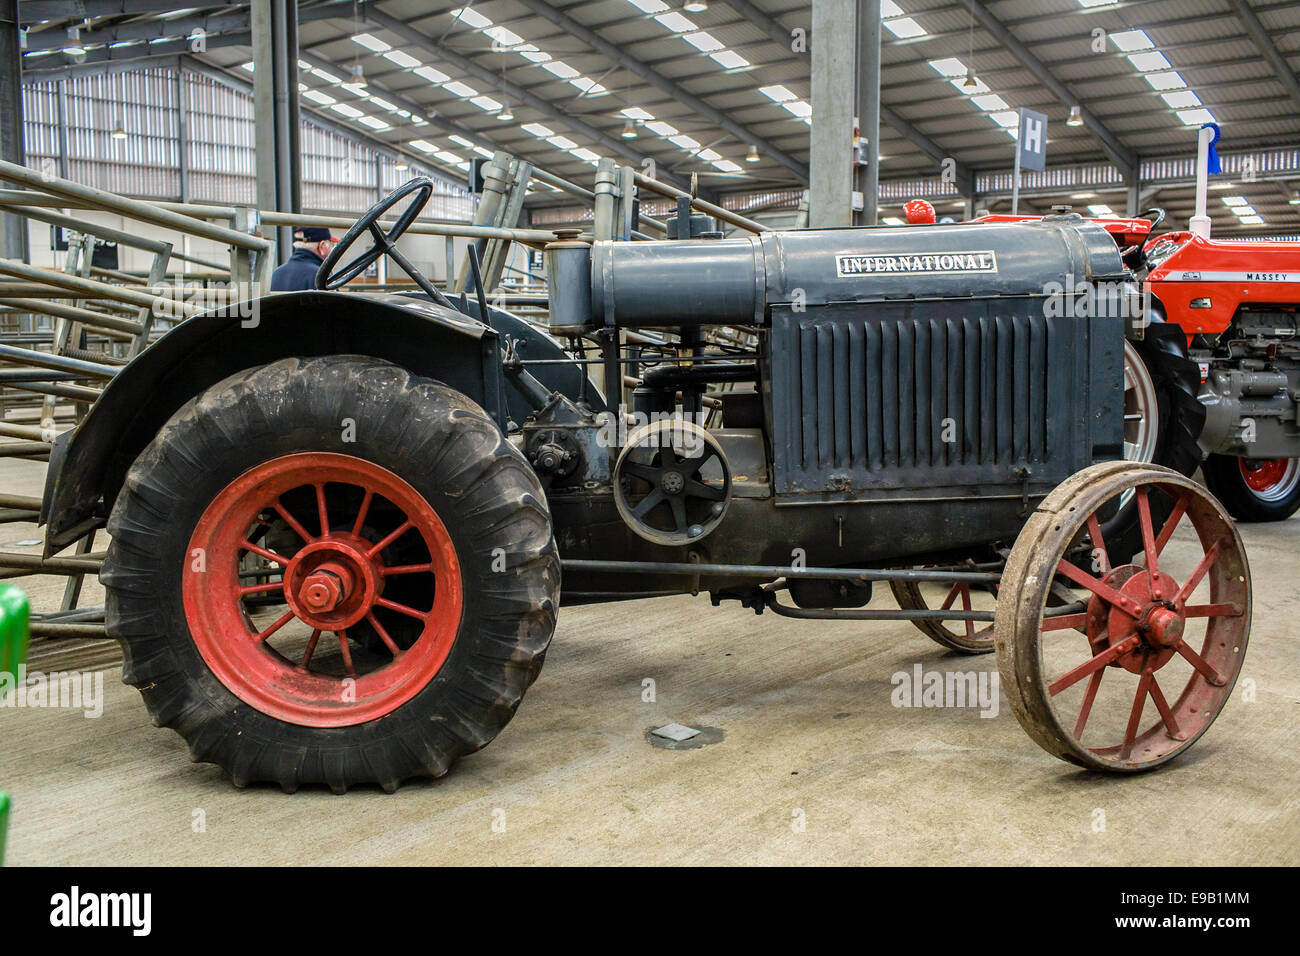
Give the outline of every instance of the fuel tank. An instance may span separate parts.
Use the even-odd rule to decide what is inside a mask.
[[[666,327],[717,325],[766,326],[774,307],[791,306],[799,309],[843,303],[983,297],[1044,296],[1046,291],[1102,281],[1122,283],[1125,273],[1117,246],[1104,229],[1071,214],[1029,222],[804,230],[725,239],[639,242],[562,243],[552,250],[552,276],[565,275],[569,281],[552,283],[551,322],[557,331],[575,331],[599,326]],[[573,279],[589,273],[589,287]]]

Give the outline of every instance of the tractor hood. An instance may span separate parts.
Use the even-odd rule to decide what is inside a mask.
[[[551,314],[552,327],[565,330],[604,325],[659,327],[712,324],[766,325],[775,305],[802,308],[840,303],[1002,296],[1043,296],[1054,288],[1071,288],[1083,282],[1122,281],[1126,275],[1117,245],[1105,229],[1074,214],[1020,222],[766,232],[752,237],[683,241],[566,243],[552,253],[559,268],[574,272],[574,258],[589,255],[590,288],[577,293],[568,285],[554,287]]]

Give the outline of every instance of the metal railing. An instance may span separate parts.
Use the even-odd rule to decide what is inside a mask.
[[[258,233],[286,225],[349,229],[356,217],[345,214],[294,214],[232,206],[133,199],[1,161],[0,179],[22,188],[0,189],[0,210],[68,231],[69,243],[65,266],[58,270],[0,258],[0,458],[47,461],[56,435],[77,425],[117,371],[176,323],[202,311],[175,293],[173,282],[247,284],[254,294],[267,284],[275,242]],[[477,245],[488,294],[494,304],[544,328],[547,309],[545,278],[506,262],[512,243],[539,250],[555,238],[555,231],[517,226],[529,184],[541,183],[593,206],[593,228],[585,238],[641,239],[665,237],[668,224],[647,215],[632,221],[636,191],[667,197],[744,231],[763,232],[763,224],[627,168],[601,163],[592,190],[498,152],[486,168],[487,187],[471,223],[415,220],[409,233],[447,239],[446,291],[464,291],[466,270],[455,268],[453,239],[467,239]],[[84,576],[96,573],[103,558],[93,530],[72,545],[71,553],[49,556],[0,549],[0,579],[52,574],[66,579],[58,609],[33,611],[32,634],[37,637],[104,637],[102,606],[78,607]],[[226,263],[180,253],[171,242],[91,222],[79,212],[109,212],[131,222],[225,245],[229,253]],[[148,269],[138,271],[95,265],[93,251],[107,242],[139,250],[151,257]],[[41,503],[37,497],[0,491],[0,524],[37,524]],[[596,337],[570,343],[576,357],[598,370],[605,343]],[[358,284],[357,291],[387,292],[416,288],[399,281]],[[621,375],[606,391],[620,396],[640,382],[635,374]],[[661,349],[677,347],[668,335],[649,343]],[[169,313],[161,316],[156,306],[165,294]],[[174,267],[179,263],[201,267],[203,272]]]

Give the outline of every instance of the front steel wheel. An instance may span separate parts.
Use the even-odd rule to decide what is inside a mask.
[[[1213,497],[1195,482],[1166,468],[1106,462],[1078,473],[1050,494],[1023,529],[1007,563],[995,624],[999,671],[1013,711],[1028,734],[1049,753],[1088,769],[1131,772],[1155,768],[1182,753],[1209,728],[1227,701],[1245,656],[1251,615],[1250,576],[1241,540],[1230,517]],[[1131,563],[1110,564],[1101,519],[1126,492],[1137,512],[1143,553]],[[1048,590],[1074,594],[1073,602],[1049,608]],[[1169,517],[1153,521],[1158,501]]]
[[[921,582],[906,580],[890,580],[890,587],[900,608],[906,610],[935,610],[994,611],[997,605],[996,586],[965,583]],[[950,621],[925,619],[911,621],[923,633],[944,647],[965,654],[984,654],[994,651],[994,627],[993,623],[954,620]]]

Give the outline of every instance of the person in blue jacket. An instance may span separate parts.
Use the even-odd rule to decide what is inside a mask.
[[[310,227],[299,227],[294,230],[293,237],[294,252],[288,260],[273,271],[270,286],[271,292],[307,290],[315,289],[315,275],[337,240],[332,237],[328,228]]]

